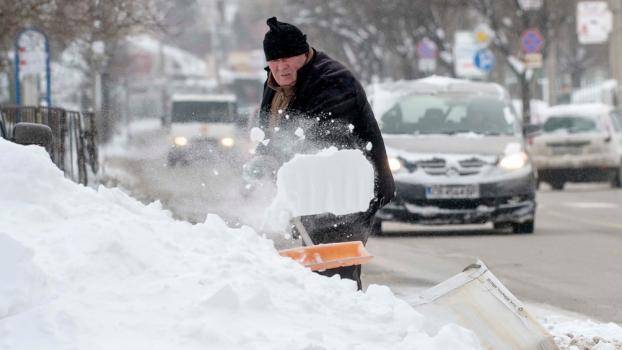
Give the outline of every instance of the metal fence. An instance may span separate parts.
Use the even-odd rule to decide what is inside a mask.
[[[49,151],[52,160],[65,174],[69,178],[84,185],[88,184],[88,166],[94,175],[98,170],[97,130],[94,113],[70,111],[59,108],[17,106],[0,106],[0,112],[4,115],[8,137],[12,138],[13,126],[19,122],[39,123],[47,125],[52,129],[53,141]]]

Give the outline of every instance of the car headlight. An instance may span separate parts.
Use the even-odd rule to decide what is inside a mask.
[[[402,163],[399,159],[395,158],[389,158],[388,161],[390,170],[394,173],[396,173],[400,171],[403,167]]]
[[[188,144],[188,141],[186,137],[181,136],[179,137],[175,137],[174,140],[175,145],[180,146],[184,146]]]
[[[220,139],[221,144],[226,147],[232,147],[234,144],[235,143],[233,138],[227,137]]]
[[[527,154],[523,152],[514,153],[503,157],[499,163],[499,167],[500,167],[506,170],[517,170],[523,168],[527,164],[528,158]]]

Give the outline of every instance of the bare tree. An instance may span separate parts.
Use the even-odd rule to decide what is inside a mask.
[[[464,25],[470,19],[460,10],[466,6],[454,0],[443,0],[431,2],[422,0],[397,0],[380,2],[373,0],[337,0],[326,2],[299,0],[290,4],[289,11],[293,17],[293,22],[301,26],[326,48],[348,64],[359,76],[368,81],[374,76],[408,79],[423,75],[417,68],[416,43],[426,36],[435,42],[440,52],[441,73],[453,75],[453,64],[448,33]]]
[[[534,76],[534,70],[526,67],[522,62],[520,44],[521,35],[526,29],[537,28],[543,36],[545,45],[542,51],[543,59],[547,57],[548,49],[547,45],[552,42],[560,29],[572,16],[574,9],[567,6],[568,2],[564,0],[550,0],[544,1],[540,9],[527,11],[522,9],[518,0],[473,0],[464,2],[474,8],[486,21],[494,33],[493,46],[502,56],[519,82],[523,109],[522,113],[525,122],[530,123],[530,107],[531,93],[530,84]]]

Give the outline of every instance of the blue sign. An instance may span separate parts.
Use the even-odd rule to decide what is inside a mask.
[[[479,49],[475,54],[474,59],[474,63],[476,67],[485,72],[488,73],[494,68],[495,62],[495,57],[492,51],[488,49]]]
[[[520,42],[522,50],[526,53],[536,53],[541,51],[544,43],[544,39],[542,35],[536,28],[527,30],[522,33]]]
[[[437,56],[437,48],[435,43],[431,39],[425,38],[417,43],[416,48],[416,53],[419,58],[430,59],[435,59]]]
[[[36,67],[40,66],[30,61],[32,60],[37,61],[37,56],[32,54],[30,46],[36,46],[36,37],[40,36],[43,41],[43,47],[44,55],[42,68],[44,68],[46,76],[46,95],[47,107],[52,107],[51,100],[51,76],[50,53],[49,41],[47,35],[42,31],[36,28],[27,28],[19,31],[16,36],[14,45],[15,47],[14,59],[15,71],[15,90],[16,106],[21,105],[21,80],[20,68],[29,67],[29,73],[41,73],[36,71]],[[19,123],[19,112],[17,120]]]

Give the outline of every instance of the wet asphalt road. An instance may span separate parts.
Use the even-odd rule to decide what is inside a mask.
[[[429,287],[457,273],[478,258],[485,262],[494,274],[520,299],[527,302],[550,305],[586,315],[597,320],[622,323],[622,190],[609,188],[607,184],[570,184],[565,191],[553,191],[544,186],[537,194],[538,205],[535,234],[518,234],[492,230],[491,225],[472,226],[467,229],[456,230],[445,227],[437,228],[389,224],[384,226],[390,235],[371,238],[367,248],[376,258],[364,269],[364,283],[379,283],[391,285],[396,293],[406,296],[417,290]]]

